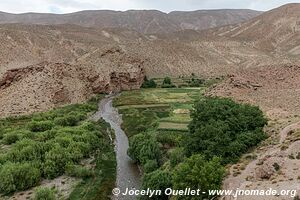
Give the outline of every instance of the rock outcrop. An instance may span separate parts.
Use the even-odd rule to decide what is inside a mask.
[[[139,64],[135,63],[124,72],[121,67],[118,71],[114,71],[109,74],[101,73],[92,67],[85,67],[63,63],[57,63],[43,62],[39,64],[28,66],[28,67],[9,70],[6,72],[0,80],[0,116],[5,117],[13,115],[29,114],[30,113],[44,111],[59,106],[67,104],[78,103],[85,101],[90,98],[93,94],[117,92],[124,90],[138,89],[142,85],[145,75],[144,68]]]

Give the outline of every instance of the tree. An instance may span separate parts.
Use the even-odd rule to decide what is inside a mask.
[[[201,153],[208,159],[214,156],[221,157],[224,164],[238,160],[239,156],[250,148],[256,145],[266,137],[265,133],[263,131],[263,127],[267,122],[263,115],[262,111],[257,107],[246,104],[238,104],[229,99],[219,98],[206,98],[206,99],[199,101],[195,104],[194,109],[191,114],[192,120],[189,126],[189,133],[185,147],[187,154],[191,155],[195,153]]]
[[[170,77],[165,77],[164,79],[161,87],[164,88],[172,88],[176,87],[174,84],[173,85]]]
[[[152,190],[160,190],[162,191],[162,195],[158,196],[152,196],[151,199],[158,200],[167,200],[168,198],[168,196],[164,195],[164,193],[165,189],[173,187],[172,186],[171,174],[168,172],[160,170],[157,170],[155,171],[145,175],[143,178],[143,182],[142,187],[143,189],[147,189],[148,188]],[[149,197],[144,196],[142,199],[150,199]]]
[[[178,164],[182,162],[185,158],[184,149],[182,148],[176,148],[172,150],[170,154],[170,164],[172,168],[173,168]]]
[[[163,81],[163,85],[171,85],[172,84],[171,79],[170,77],[165,77]]]
[[[148,133],[141,133],[143,134],[138,134],[132,137],[128,151],[128,155],[134,160],[142,164],[143,165],[147,163],[147,161],[151,160],[155,160],[158,162],[160,158],[161,153],[160,151],[159,144],[156,140],[155,137]]]
[[[173,173],[173,189],[183,189],[188,188],[195,189],[200,189],[206,193],[196,197],[184,197],[181,199],[202,199],[207,198],[212,199],[207,195],[207,190],[216,190],[221,188],[222,180],[224,176],[225,172],[224,168],[221,164],[219,158],[215,157],[208,161],[203,156],[199,154],[195,154],[182,163],[179,164],[175,169]]]
[[[143,168],[144,172],[145,173],[149,173],[154,171],[158,169],[159,166],[156,160],[148,160],[145,164]]]
[[[144,81],[141,87],[144,88],[156,88],[157,86],[156,82],[152,79],[148,80],[147,76],[145,76]]]

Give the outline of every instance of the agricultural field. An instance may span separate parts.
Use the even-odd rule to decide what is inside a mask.
[[[119,112],[123,115],[123,128],[129,137],[141,132],[150,129],[157,129],[161,131],[167,131],[167,130],[183,132],[188,131],[187,126],[191,120],[190,115],[190,111],[193,107],[194,101],[201,98],[205,88],[203,87],[196,88],[162,88],[144,89],[133,91],[128,91],[124,92],[114,100],[114,106],[118,108]]]
[[[107,199],[115,182],[116,170],[116,161],[113,146],[108,134],[111,134],[110,126],[102,120],[96,121],[90,121],[89,118],[97,109],[97,105],[101,97],[99,96],[84,104],[71,105],[56,109],[43,113],[38,113],[28,116],[13,117],[0,120],[0,198],[9,199],[15,198],[20,199],[93,199]]]

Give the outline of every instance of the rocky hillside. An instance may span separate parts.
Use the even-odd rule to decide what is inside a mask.
[[[61,105],[79,103],[87,100],[92,94],[116,92],[122,90],[139,89],[144,79],[144,70],[140,67],[129,67],[125,72],[113,72],[108,76],[104,76],[91,67],[85,67],[63,63],[54,63],[44,62],[39,64],[17,69],[9,70],[5,73],[0,81],[0,109],[1,117],[44,111]]]
[[[291,57],[300,55],[299,41],[300,39],[300,4],[288,4],[270,11],[266,12],[259,16],[250,20],[239,25],[220,28],[215,34],[232,38],[236,40],[243,41],[249,44],[254,46],[256,48],[261,49],[267,52],[271,52],[275,54],[279,52],[286,52],[287,55]]]
[[[238,23],[243,22],[259,15],[261,12],[250,10],[222,10],[204,11],[182,12],[173,12],[169,14],[154,10],[133,10],[122,12],[104,10],[102,11],[84,11],[75,13],[59,15],[53,14],[42,14],[34,13],[18,14],[0,13],[0,24],[11,23],[38,24],[48,25],[67,24],[81,25],[80,26],[99,28],[125,28],[134,30],[144,34],[163,33],[168,33],[185,29],[203,30],[204,29]]]
[[[147,26],[154,30],[158,30],[159,34],[142,34],[146,27],[136,30],[132,30],[145,20],[152,19],[147,14],[166,15],[157,11],[151,11],[105,12],[119,14],[130,13],[135,17],[137,12],[143,16],[135,18],[135,26],[125,26],[126,22],[120,22],[125,28],[112,28],[84,27],[75,25],[0,24],[0,76],[5,83],[1,87],[0,93],[3,105],[14,102],[12,94],[21,93],[21,85],[28,89],[23,89],[29,95],[34,91],[29,81],[37,80],[36,85],[43,84],[37,75],[42,72],[35,70],[29,73],[33,76],[28,79],[13,79],[13,84],[10,84],[10,75],[14,69],[18,71],[36,66],[40,63],[57,63],[68,68],[82,68],[84,73],[92,72],[100,77],[96,86],[87,81],[82,83],[78,78],[78,84],[83,84],[84,94],[78,93],[79,97],[69,96],[77,102],[85,99],[94,92],[106,92],[139,86],[144,73],[150,77],[178,76],[195,74],[202,77],[218,77],[233,74],[238,75],[245,69],[252,71],[252,77],[259,76],[260,70],[271,69],[267,66],[292,66],[300,64],[298,52],[299,40],[298,22],[299,16],[299,4],[290,4],[270,11],[237,26],[230,25],[201,31],[197,30],[185,30],[169,33],[167,32],[177,30],[176,26],[187,28],[192,21],[199,25],[202,17],[212,19],[211,12],[215,16],[222,11],[212,11],[206,15],[204,11],[171,13],[164,18],[165,22],[182,20],[175,26],[165,24],[160,27],[171,28],[165,31],[160,31],[158,27]],[[49,103],[41,108],[32,109],[31,105],[42,105],[45,97],[40,95],[33,98],[28,97],[27,104],[18,107],[23,107],[21,111],[12,104],[12,111],[5,107],[2,113],[25,113],[29,110],[43,110],[56,104]],[[90,17],[96,20],[95,14],[104,12],[94,11],[74,13],[72,19],[76,19],[75,15],[90,13]],[[27,20],[37,23],[34,18],[40,14],[30,14]],[[61,15],[51,15],[46,19],[55,19]],[[252,11],[241,11],[249,17]],[[227,17],[234,19],[233,15],[225,14],[224,21]],[[142,68],[143,72],[139,75],[134,74]],[[107,23],[105,18],[101,18],[100,23]],[[223,24],[222,19],[218,20],[217,26]],[[73,73],[76,80],[79,72]],[[1,16],[0,20],[9,19]],[[53,102],[52,97],[46,102]],[[60,23],[59,20],[50,23]],[[48,98],[54,92],[49,92]],[[225,12],[232,13],[232,9]],[[126,20],[126,16],[119,19]],[[195,25],[192,29],[198,29]],[[263,93],[260,98],[264,99]],[[41,16],[36,19],[43,19]],[[196,21],[198,16],[200,21]],[[177,15],[181,16],[175,19]],[[202,26],[211,26],[207,24]]]
[[[300,78],[300,65],[273,65],[260,68],[246,69],[228,77],[224,82],[211,90],[207,95],[213,95],[231,97],[235,98],[238,101],[247,102],[253,104],[258,105],[267,113],[269,117],[275,119],[289,117],[300,114],[300,105],[298,100],[300,96],[300,88],[299,84]]]

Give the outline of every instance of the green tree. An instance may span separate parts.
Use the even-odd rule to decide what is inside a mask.
[[[208,190],[219,189],[221,188],[222,180],[224,176],[225,172],[224,168],[221,164],[219,158],[215,157],[208,161],[200,154],[196,154],[185,160],[185,162],[179,164],[175,169],[173,173],[173,189],[183,189],[187,188],[196,189],[201,189],[201,191],[207,192]],[[206,195],[208,194],[202,194],[198,197],[185,197],[180,199],[198,199],[213,198]]]
[[[144,172],[145,173],[149,173],[154,171],[158,169],[159,166],[156,160],[148,160],[144,166],[143,168]]]
[[[160,158],[161,154],[159,146],[159,144],[156,140],[155,137],[148,133],[144,133],[142,134],[138,134],[132,137],[128,151],[128,155],[134,160],[144,165],[149,160],[155,160],[158,162]]]
[[[177,165],[183,161],[184,161],[185,157],[184,149],[182,148],[176,148],[172,150],[170,154],[170,164],[173,169],[176,165]]]
[[[157,86],[156,82],[152,79],[149,80],[147,77],[148,76],[145,76],[144,81],[141,87],[144,88],[156,88]]]
[[[145,189],[150,188],[148,189],[155,190],[160,190],[162,191],[162,195],[160,196],[155,196],[151,198],[145,196],[140,199],[146,199],[163,200],[167,200],[168,198],[168,196],[164,195],[164,193],[165,189],[173,187],[172,186],[171,174],[168,172],[160,170],[157,170],[148,174],[144,175],[143,179],[142,188]]]
[[[163,81],[163,85],[171,85],[172,84],[171,79],[170,77],[165,77]]]
[[[267,121],[264,117],[262,111],[257,107],[246,104],[238,104],[229,99],[219,98],[207,98],[197,102],[191,114],[192,120],[189,126],[189,133],[185,147],[187,154],[191,155],[195,153],[201,153],[208,159],[214,156],[221,157],[223,163],[235,162],[241,154],[247,151],[251,147],[256,145],[266,137],[265,133],[263,132],[263,128]]]
[[[165,77],[164,79],[161,87],[164,88],[172,88],[176,87],[172,82],[170,77]]]

